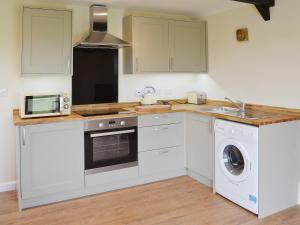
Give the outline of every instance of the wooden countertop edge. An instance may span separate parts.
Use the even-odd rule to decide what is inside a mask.
[[[189,112],[198,114],[206,116],[213,117],[217,119],[222,119],[231,121],[236,122],[242,123],[255,126],[259,126],[268,125],[272,124],[285,122],[294,121],[300,120],[300,117],[294,117],[286,116],[283,118],[279,118],[273,119],[275,118],[261,119],[245,119],[237,117],[226,115],[214,113],[203,112],[190,110],[186,110],[186,112]]]
[[[228,120],[235,122],[243,123],[255,126],[259,126],[268,125],[276,123],[286,122],[300,120],[300,113],[292,115],[282,114],[276,114],[277,118],[256,119],[250,120],[252,119],[245,119],[237,117],[220,114],[208,112],[192,109],[188,109],[187,106],[196,107],[198,105],[174,105],[179,106],[184,108],[172,109],[168,111],[142,112],[135,112],[127,114],[112,115],[108,115],[88,117],[83,117],[73,112],[68,116],[39,118],[21,119],[19,115],[18,110],[13,110],[14,118],[14,124],[17,126],[24,126],[29,125],[42,124],[62,122],[79,121],[99,119],[121,118],[126,117],[143,115],[147,115],[164,113],[187,112],[194,113],[205,116],[213,117],[217,119],[221,119]],[[126,109],[134,109],[130,107],[134,105],[124,104],[122,105],[129,107]],[[206,107],[210,107],[214,106],[209,104],[207,105],[201,105]],[[275,116],[274,113],[270,116]]]

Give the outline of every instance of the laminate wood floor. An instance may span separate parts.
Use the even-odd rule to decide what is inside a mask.
[[[263,220],[259,220],[256,216],[243,209],[218,195],[214,195],[211,189],[185,176],[169,180],[136,187],[83,198],[54,204],[30,209],[20,212],[18,211],[16,193],[12,192],[0,193],[0,225],[104,225],[300,225],[300,207],[295,207]]]

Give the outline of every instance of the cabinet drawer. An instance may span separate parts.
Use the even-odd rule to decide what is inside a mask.
[[[139,128],[138,133],[138,148],[140,152],[171,147],[179,146],[183,145],[184,139],[184,128],[183,123],[178,124],[163,125]]]
[[[138,121],[138,125],[139,127],[143,127],[159,125],[167,124],[178,123],[183,122],[184,118],[183,117],[183,113],[162,113],[160,114],[155,114],[149,115],[139,116]]]
[[[169,148],[144,152],[139,153],[139,172],[140,176],[145,176],[172,170],[181,169],[185,168],[184,167],[184,152],[181,147],[176,147],[172,148]]]

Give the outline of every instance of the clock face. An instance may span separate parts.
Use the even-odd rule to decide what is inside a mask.
[[[237,40],[241,42],[242,41],[248,41],[248,29],[246,28],[242,28],[244,29],[238,29],[236,33],[237,39]]]

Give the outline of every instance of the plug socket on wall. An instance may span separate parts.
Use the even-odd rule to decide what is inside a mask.
[[[9,94],[8,93],[7,89],[0,89],[0,97],[5,97]]]

